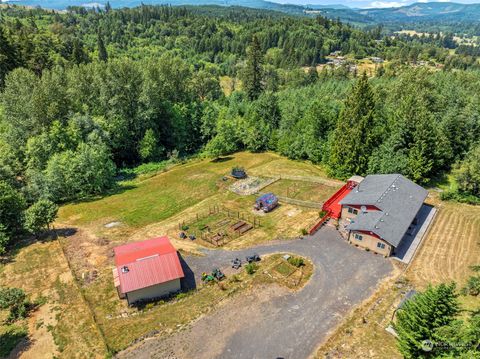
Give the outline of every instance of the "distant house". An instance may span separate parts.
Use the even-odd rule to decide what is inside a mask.
[[[114,248],[115,260],[115,268],[113,269],[114,283],[120,298],[126,298],[129,304],[141,301],[146,301],[163,297],[181,290],[181,285],[180,280],[184,275],[177,251],[170,242],[167,236],[157,238],[138,242],[135,242],[120,246]]]
[[[340,225],[347,233],[348,241],[356,245],[386,256],[391,255],[400,244],[404,236],[416,223],[416,217],[426,198],[428,193],[425,189],[399,174],[387,174],[383,175],[369,175],[362,180],[346,195],[338,202],[341,206]]]

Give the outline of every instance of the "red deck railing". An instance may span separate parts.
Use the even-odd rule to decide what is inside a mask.
[[[314,226],[310,229],[309,234],[310,235],[314,234],[324,223],[326,223],[330,216],[330,214],[328,211]]]
[[[310,229],[309,234],[311,235],[317,231],[329,218],[339,219],[341,215],[342,206],[339,202],[356,186],[351,183],[346,183],[327,200],[322,206],[322,210],[328,212]]]

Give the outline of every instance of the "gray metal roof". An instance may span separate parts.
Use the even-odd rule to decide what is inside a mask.
[[[404,235],[420,209],[428,193],[425,189],[399,174],[389,174],[385,175],[369,175],[353,190],[339,202],[343,205],[374,205],[381,211],[360,212],[351,224],[348,225],[347,229],[369,231],[374,233],[395,247],[399,245]]]

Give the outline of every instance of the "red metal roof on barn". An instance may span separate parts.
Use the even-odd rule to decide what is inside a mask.
[[[131,243],[114,248],[115,260],[119,278],[121,292],[125,293],[184,277],[184,275],[177,252],[166,236],[144,241]],[[129,270],[121,270],[126,266]]]

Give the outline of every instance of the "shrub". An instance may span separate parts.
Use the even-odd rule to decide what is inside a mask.
[[[178,300],[185,298],[190,294],[187,292],[181,292],[179,293],[174,297]]]
[[[18,319],[24,318],[27,316],[29,307],[31,306],[27,298],[25,293],[22,289],[16,288],[5,288],[0,288],[0,309],[7,309],[10,311],[7,320],[8,323],[12,323]]]
[[[465,294],[469,294],[473,296],[478,296],[480,293],[480,276],[470,276],[465,287],[463,288],[462,292]]]
[[[301,234],[303,235],[307,235],[308,233],[307,229],[306,228],[302,228],[301,230]]]
[[[304,265],[304,259],[300,257],[290,257],[287,262],[294,266],[298,268]]]
[[[253,275],[258,269],[258,265],[255,263],[250,263],[245,266],[245,268],[246,272],[250,275]]]

